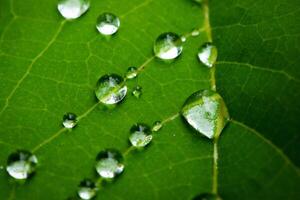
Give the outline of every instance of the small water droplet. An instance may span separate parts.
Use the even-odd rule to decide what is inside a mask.
[[[166,33],[164,33],[159,36],[156,40],[154,46],[154,53],[156,57],[166,60],[174,59],[179,56],[182,52],[182,48],[183,49],[181,37],[174,33],[170,32]]]
[[[217,138],[227,123],[229,119],[229,115],[225,103],[223,99],[219,94],[214,91],[210,90],[202,90],[196,92],[189,97],[185,102],[181,111],[181,113],[187,122],[196,130],[205,136],[211,139],[213,138]]]
[[[186,42],[187,39],[186,36],[181,36],[181,40],[182,42]]]
[[[99,32],[104,35],[111,35],[115,34],[118,30],[120,26],[120,22],[119,18],[115,15],[111,13],[104,13],[100,15],[97,20],[97,24],[96,27]]]
[[[60,13],[64,18],[69,19],[75,19],[79,17],[83,14],[89,9],[90,5],[90,4],[89,0],[60,0],[57,7]]]
[[[200,48],[198,54],[198,58],[200,62],[201,62],[208,67],[212,67],[216,61],[217,59],[217,50],[216,46],[215,46],[211,43],[204,43]]]
[[[140,98],[140,97],[142,94],[142,87],[138,86],[137,86],[133,89],[132,94],[132,95],[136,97],[136,98]]]
[[[66,128],[70,129],[74,128],[77,124],[78,120],[77,121],[77,116],[75,114],[71,113],[68,113],[64,115],[63,118],[63,126]]]
[[[139,148],[144,147],[150,143],[152,139],[151,130],[150,132],[150,127],[145,124],[139,123],[134,125],[133,125],[130,130],[130,135],[129,139],[131,143],[134,147],[138,147]]]
[[[155,132],[159,131],[162,127],[163,125],[161,121],[155,121],[152,127],[152,131]]]
[[[35,155],[34,155],[28,151],[24,150],[19,150],[9,155],[7,162],[7,166],[6,169],[10,176],[16,179],[26,179],[31,176],[35,172],[38,161]]]
[[[78,192],[77,192],[79,197],[82,199],[87,200],[89,200],[96,196],[97,190],[96,184],[91,180],[89,179],[85,179],[81,181],[78,187]]]
[[[110,74],[112,75],[105,75],[100,78],[97,83],[97,85],[95,91],[96,96],[101,103],[112,105],[110,104],[115,104],[121,102],[125,97],[127,93],[127,87],[125,84],[124,80],[121,76],[114,74]]]
[[[126,74],[126,78],[128,79],[132,79],[137,77],[138,73],[138,71],[136,67],[129,67]]]
[[[193,198],[193,200],[222,200],[218,195],[209,193],[204,193],[202,194],[201,194]]]
[[[120,152],[116,150],[112,149],[107,149],[105,150],[100,152],[97,156],[96,160],[97,162],[95,167],[98,174],[103,178],[109,178],[109,179],[113,178],[119,174],[120,174],[123,172],[124,168],[124,164],[122,163],[123,159],[123,158]]]
[[[199,29],[195,29],[191,32],[191,36],[193,36],[194,37],[199,35],[200,33]]]

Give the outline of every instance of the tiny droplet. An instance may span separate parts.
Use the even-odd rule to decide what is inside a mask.
[[[140,123],[133,125],[130,130],[130,135],[129,139],[132,146],[137,147],[139,148],[144,147],[150,143],[152,139],[152,137],[151,133],[150,128],[148,125]]]
[[[177,58],[182,52],[182,48],[183,49],[181,37],[174,33],[170,32],[166,33],[164,33],[159,36],[156,40],[154,46],[154,52],[155,56],[161,59],[165,60],[169,60]]]
[[[97,83],[96,89],[95,90],[95,94],[99,101],[105,104],[109,105],[118,103],[122,101],[125,97],[127,93],[127,87],[125,84],[124,79],[120,76],[115,74],[111,74],[109,75],[105,75],[100,78]]]
[[[96,165],[95,167],[98,174],[103,178],[111,179],[122,173],[124,169],[124,164],[122,163],[123,159],[123,158],[120,152],[114,149],[108,149],[101,151],[97,156],[96,161]]]
[[[115,15],[111,13],[104,13],[100,15],[99,14],[99,18],[98,16],[96,27],[99,32],[100,33],[104,35],[111,35],[115,34],[118,30],[120,26],[120,22],[119,18]]]
[[[137,86],[133,89],[132,94],[132,95],[136,97],[136,98],[140,98],[140,97],[142,94],[142,87],[138,86]]]
[[[63,126],[66,128],[70,129],[74,128],[77,124],[78,120],[77,121],[77,116],[75,114],[71,113],[68,113],[64,115],[63,118]]]
[[[79,197],[82,199],[87,200],[89,200],[96,196],[97,190],[96,184],[91,180],[89,179],[85,179],[81,181],[78,187],[78,192],[77,192]]]
[[[26,179],[31,176],[35,172],[37,163],[38,163],[37,157],[28,151],[24,150],[19,150],[15,152],[11,154],[10,154],[7,160],[7,165],[6,169],[9,175],[14,178],[17,179]]]
[[[202,90],[196,92],[189,97],[185,102],[182,108],[181,113],[185,119],[192,127],[203,135],[211,139],[219,137],[221,132],[229,120],[229,116],[227,108],[225,103],[223,99],[219,94],[214,91],[210,90]]]
[[[128,79],[132,79],[137,77],[138,73],[138,71],[136,67],[129,67],[126,74],[126,78]]]
[[[198,54],[198,58],[200,62],[201,62],[208,67],[212,67],[216,61],[217,59],[217,50],[216,46],[215,46],[211,43],[204,43],[200,48]]]
[[[67,19],[75,19],[79,17],[83,14],[89,9],[90,5],[90,4],[89,0],[59,0],[57,8],[62,16]]]
[[[162,127],[163,125],[161,121],[155,121],[152,127],[152,131],[155,132],[159,131]]]

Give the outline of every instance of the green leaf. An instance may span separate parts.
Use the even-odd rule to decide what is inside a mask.
[[[65,21],[58,13],[55,0],[35,1],[1,0],[0,5],[0,76],[1,80],[0,101],[0,199],[65,199],[76,194],[77,187],[82,178],[95,178],[95,160],[97,153],[105,148],[116,148],[123,152],[128,148],[129,129],[136,122],[151,124],[158,120],[167,120],[162,129],[154,134],[153,141],[142,151],[130,151],[126,156],[124,173],[113,182],[107,184],[98,191],[97,199],[181,199],[191,199],[198,194],[206,192],[218,192],[223,199],[295,199],[299,196],[299,160],[297,147],[299,143],[297,118],[299,114],[299,63],[299,3],[293,0],[288,2],[260,1],[245,0],[241,2],[225,0],[212,2],[208,7],[205,1],[203,7],[192,0],[112,0],[92,1],[90,10],[80,18],[72,21]],[[223,97],[233,118],[223,132],[216,143],[197,135],[180,117],[170,118],[179,111],[186,98],[199,89],[210,89],[216,80],[217,90]],[[94,88],[99,77],[108,73],[125,74],[129,66],[142,66],[146,63],[137,80],[128,80],[129,93],[124,101],[113,110],[104,110],[95,103]],[[199,37],[189,37],[184,44],[183,54],[175,62],[167,63],[152,58],[152,47],[156,37],[162,33],[171,31],[181,35],[205,26]],[[22,185],[11,179],[5,171],[6,159],[16,149],[34,150],[39,162],[37,173]],[[97,16],[103,12],[112,12],[120,17],[121,25],[119,32],[109,39],[98,34],[95,27]],[[218,59],[215,72],[199,63],[196,56],[199,45],[212,39],[218,48]],[[78,126],[73,131],[66,131],[61,127],[62,117],[67,112],[72,112],[81,117]],[[130,94],[137,82],[143,88],[141,97],[137,99]],[[212,36],[209,30],[208,15],[211,22]]]

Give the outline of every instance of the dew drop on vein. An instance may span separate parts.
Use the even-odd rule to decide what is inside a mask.
[[[78,18],[85,13],[89,9],[90,5],[90,1],[88,0],[59,0],[57,8],[61,15],[66,19],[74,19]]]
[[[23,180],[28,178],[32,175],[33,175],[36,169],[36,164],[37,166],[38,161],[36,156],[30,152],[25,150],[17,150],[17,151],[10,154],[7,160],[7,165],[6,169],[9,175],[14,178],[17,179],[23,179]]]
[[[78,187],[78,189],[77,193],[80,198],[85,200],[89,200],[96,196],[97,190],[96,184],[91,180],[89,179],[85,179],[81,181]]]
[[[155,121],[152,127],[152,131],[155,132],[159,131],[163,126],[162,122],[160,121]]]
[[[140,97],[142,94],[142,87],[140,86],[135,86],[133,89],[132,94],[134,97],[139,98],[140,98]]]
[[[107,149],[102,151],[97,155],[95,168],[100,177],[107,179],[111,179],[122,173],[124,169],[123,159],[122,154],[118,151],[114,149]]]
[[[205,66],[209,67],[213,67],[217,59],[217,50],[216,46],[215,46],[211,43],[204,43],[200,48],[198,52],[198,57],[199,61],[205,65]]]
[[[182,40],[180,36],[174,33],[170,32],[166,33],[161,34],[157,39],[156,39],[153,50],[156,57],[157,57],[164,60],[171,60],[177,58],[182,52],[183,47]]]
[[[209,193],[202,193],[204,194],[197,195],[197,196],[192,199],[194,200],[222,200],[218,195]]]
[[[63,118],[63,123],[62,123],[65,128],[70,129],[74,128],[77,124],[78,122],[76,114],[72,113],[68,113],[64,115]]]
[[[101,103],[109,105],[116,104],[122,101],[125,97],[127,93],[127,87],[125,84],[124,79],[120,76],[116,74],[112,74],[108,75],[105,75],[100,78],[97,83],[95,91],[95,94],[98,99]]]
[[[129,140],[132,145],[133,146],[139,148],[145,147],[147,145],[151,142],[152,138],[150,127],[147,125],[142,123],[138,123],[134,125],[133,125],[130,130],[130,135]]]
[[[111,13],[104,13],[98,16],[97,21],[96,27],[100,34],[101,33],[103,35],[111,35],[115,34],[118,30],[120,26],[120,22],[119,18],[115,15]]]
[[[181,110],[181,114],[188,123],[191,126],[197,131],[210,139],[217,138],[221,133],[223,129],[229,120],[229,114],[225,103],[223,99],[217,92],[210,90],[200,90],[191,95],[185,102]]]
[[[129,67],[127,70],[126,74],[126,78],[129,79],[133,79],[137,77],[138,73],[138,69],[135,67]]]

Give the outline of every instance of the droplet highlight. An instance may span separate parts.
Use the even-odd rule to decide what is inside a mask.
[[[109,105],[116,104],[122,101],[125,97],[127,93],[127,87],[125,84],[124,79],[120,76],[115,74],[111,74],[109,75],[105,75],[100,78],[97,83],[96,89],[95,90],[95,94],[99,101],[105,104]]]
[[[160,121],[155,121],[152,127],[152,131],[155,132],[159,131],[163,126],[162,122]]]
[[[24,179],[22,180],[29,178],[35,172],[37,163],[38,163],[37,157],[30,152],[25,150],[19,150],[15,152],[11,154],[10,154],[7,160],[7,165],[6,169],[7,171],[10,176],[16,179]]]
[[[141,98],[140,97],[142,94],[142,87],[141,86],[138,86],[134,87],[134,88],[132,92],[132,95],[137,98]]]
[[[217,54],[218,54],[216,46],[215,46],[211,43],[204,43],[200,48],[198,52],[198,58],[200,62],[201,62],[208,67],[212,67],[216,61],[217,59]]]
[[[150,128],[148,125],[140,123],[133,125],[130,130],[130,135],[129,140],[132,145],[133,146],[139,148],[144,147],[150,143],[152,139],[152,137],[151,133]]]
[[[63,123],[62,123],[65,128],[70,129],[74,128],[77,124],[78,120],[77,121],[77,116],[73,113],[68,113],[64,115],[63,118]]]
[[[58,10],[63,17],[67,19],[74,19],[78,18],[85,13],[89,9],[90,5],[90,1],[88,0],[59,0],[57,8],[58,8]]]
[[[118,30],[120,26],[120,22],[119,18],[115,15],[111,13],[104,13],[100,15],[99,14],[99,18],[98,16],[96,27],[99,32],[100,33],[104,35],[111,35],[115,34]]]
[[[120,152],[114,149],[107,149],[105,150],[100,152],[97,156],[96,161],[96,165],[95,167],[97,172],[102,178],[111,179],[122,173],[124,169],[123,158]]]
[[[202,90],[196,92],[189,97],[184,104],[182,108],[181,113],[185,120],[196,130],[203,135],[211,139],[219,137],[223,129],[229,120],[229,114],[225,103],[223,99],[217,92],[210,90]]]
[[[129,79],[133,79],[137,77],[138,73],[138,69],[135,67],[129,67],[126,74],[126,78]]]
[[[201,194],[193,198],[193,200],[222,200],[218,195],[209,193],[204,193],[202,194]]]
[[[97,192],[97,188],[95,183],[91,180],[89,179],[85,179],[81,181],[78,187],[78,191],[77,193],[80,198],[85,200],[89,200],[95,197]]]
[[[170,32],[166,33],[164,33],[159,36],[156,40],[154,46],[154,52],[155,56],[161,59],[165,60],[169,60],[177,58],[182,52],[183,47],[182,40],[180,36],[174,33]]]

